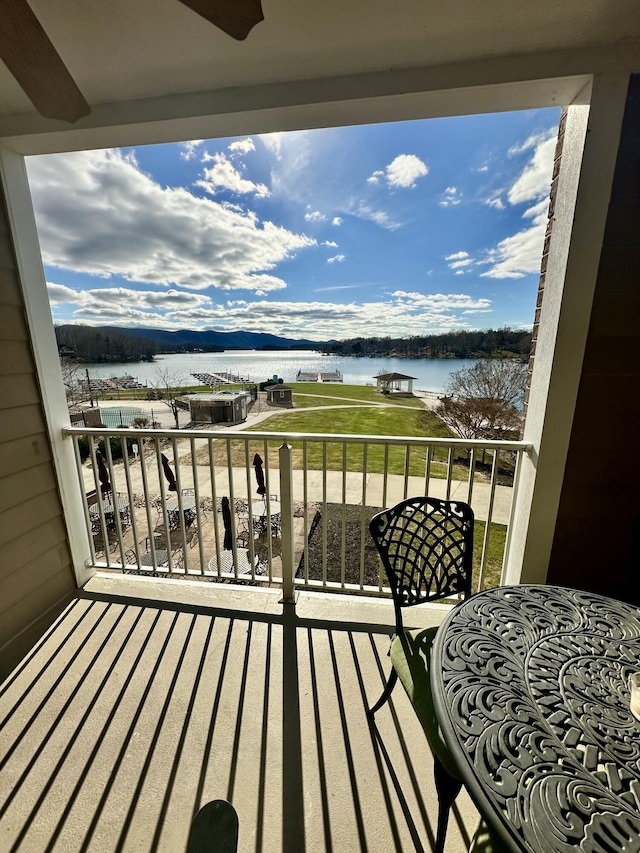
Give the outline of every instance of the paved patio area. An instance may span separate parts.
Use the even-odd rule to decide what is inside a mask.
[[[431,851],[437,809],[430,754],[423,733],[401,687],[370,727],[364,709],[379,693],[389,665],[387,654],[393,617],[389,602],[307,593],[300,596],[295,607],[282,605],[277,590],[127,577],[97,577],[72,601],[60,619],[0,688],[0,848],[4,851],[101,851],[184,851],[192,817],[206,800],[228,798],[239,812],[241,853],[263,853]],[[478,816],[463,792],[450,822],[447,853],[461,853]],[[435,606],[413,609],[414,624],[438,624],[447,609]]]

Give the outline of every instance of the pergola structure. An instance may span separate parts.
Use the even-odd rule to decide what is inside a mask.
[[[395,372],[392,373],[380,374],[374,377],[377,382],[377,388],[378,392],[385,393],[399,392],[412,394],[412,384],[415,377]],[[405,382],[407,383],[407,388],[402,388]]]

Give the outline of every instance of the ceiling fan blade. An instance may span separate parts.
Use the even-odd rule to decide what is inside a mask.
[[[25,0],[0,0],[0,57],[41,115],[50,118],[73,122],[90,113],[90,108],[46,33]]]
[[[260,0],[179,0],[185,5],[237,40],[244,40],[255,25],[264,19]]]

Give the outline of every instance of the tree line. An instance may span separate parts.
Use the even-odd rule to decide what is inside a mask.
[[[514,330],[509,327],[495,330],[456,331],[434,335],[414,336],[408,338],[376,337],[369,338],[359,337],[331,343],[322,348],[324,352],[338,355],[371,357],[390,356],[413,358],[503,358],[516,357],[522,360],[528,360],[531,347],[531,333],[523,330]]]
[[[90,362],[119,362],[153,360],[154,355],[159,351],[159,344],[154,340],[136,336],[113,330],[107,330],[96,327],[73,325],[61,325],[55,327],[56,338],[59,350],[63,348],[70,350],[67,354],[78,360]]]

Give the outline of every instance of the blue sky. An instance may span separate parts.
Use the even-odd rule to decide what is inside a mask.
[[[284,133],[34,157],[27,164],[54,321],[116,326],[260,331],[319,340],[378,335],[406,336],[462,329],[532,326],[559,109],[541,110]]]

